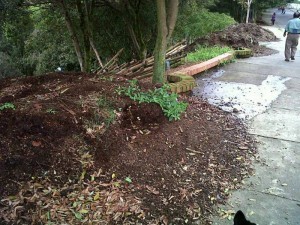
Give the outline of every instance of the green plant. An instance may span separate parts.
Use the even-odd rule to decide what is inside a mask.
[[[195,52],[189,53],[188,54],[186,57],[186,61],[189,62],[195,62],[204,61],[208,60],[225,53],[233,50],[229,47],[225,46],[226,47],[216,46],[211,46],[213,47],[205,46],[198,46]]]
[[[201,37],[217,31],[220,31],[235,23],[234,19],[231,17],[222,13],[213,12],[207,11],[209,10],[203,8],[204,1],[199,4],[192,4],[186,3],[186,4],[179,13],[177,22],[176,27],[174,33],[174,39],[179,40],[186,39],[192,42],[194,40],[199,37]],[[185,2],[190,2],[189,0]]]
[[[149,90],[148,92],[142,92],[137,84],[137,80],[133,80],[128,82],[130,82],[130,83],[129,87],[119,87],[116,91],[119,95],[124,94],[124,95],[129,97],[133,100],[138,102],[139,103],[155,103],[159,104],[162,109],[165,116],[169,118],[170,122],[172,120],[179,120],[180,118],[181,113],[185,111],[187,107],[188,103],[178,101],[178,95],[174,93],[169,93],[170,88],[169,85],[165,84],[161,88],[157,88],[153,90]]]
[[[54,109],[50,108],[46,110],[47,113],[52,114],[56,114],[58,112]]]
[[[0,104],[0,111],[4,110],[5,109],[11,109],[15,110],[15,105],[11,103],[7,103],[9,102],[5,103],[4,102],[1,106]]]

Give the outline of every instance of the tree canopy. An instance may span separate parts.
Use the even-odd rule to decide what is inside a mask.
[[[191,40],[215,31],[220,30],[236,21],[240,22],[245,20],[247,13],[244,0],[233,1],[229,0],[222,1],[218,0],[167,0],[163,1],[143,0],[0,0],[0,77],[40,74],[53,71],[59,66],[68,71],[81,71],[90,72],[101,66],[120,50],[125,49],[120,56],[120,63],[127,62],[136,59],[142,60],[158,51],[164,54],[164,50],[167,46],[183,39]],[[285,3],[279,0],[254,0],[249,9],[250,21],[254,21],[261,9]],[[164,35],[163,48],[158,50],[158,43],[162,31],[168,31]],[[164,56],[160,68],[164,65]],[[163,73],[163,69],[159,69],[159,74]],[[162,82],[161,77],[156,81]]]

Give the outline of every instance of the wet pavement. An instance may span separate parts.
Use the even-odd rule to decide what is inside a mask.
[[[274,26],[265,27],[273,32],[281,41],[277,42],[261,43],[270,48],[276,49],[280,53],[269,56],[239,59],[206,77],[198,77],[197,82],[198,86],[193,90],[193,94],[207,99],[210,103],[233,113],[244,120],[249,127],[249,131],[258,141],[258,160],[254,160],[255,174],[246,180],[243,188],[232,193],[226,205],[220,206],[218,210],[229,211],[243,210],[251,221],[261,225],[300,225],[300,87],[300,51],[297,52],[295,61],[285,62],[283,53],[285,40],[282,36],[286,22],[292,18],[293,11],[287,10],[285,15],[278,15]],[[213,225],[232,225],[234,221],[215,215]],[[278,9],[267,10],[265,15],[266,21],[270,21],[271,14]]]

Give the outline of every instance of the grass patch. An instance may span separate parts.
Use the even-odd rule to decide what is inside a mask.
[[[206,61],[220,55],[228,52],[233,50],[229,47],[225,46],[226,47],[216,46],[211,46],[213,47],[205,46],[198,46],[195,52],[189,53],[188,54],[186,57],[186,62],[199,62]]]

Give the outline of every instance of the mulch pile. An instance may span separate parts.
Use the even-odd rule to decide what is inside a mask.
[[[201,38],[197,39],[191,46],[191,48],[197,46],[198,44],[205,45],[223,45],[230,46],[237,49],[243,47],[249,48],[253,50],[255,56],[269,55],[277,52],[278,51],[267,48],[263,46],[259,46],[259,42],[263,42],[278,41],[276,37],[271,31],[267,30],[256,24],[250,23],[246,24],[242,23],[240,24],[236,24],[229,27],[222,31],[213,33]]]
[[[114,91],[120,86],[125,86],[129,83],[123,77],[101,77],[90,74],[76,73],[56,73],[43,76],[0,80],[0,106],[8,102],[14,105],[15,109],[7,108],[0,111],[0,224],[117,224],[190,224],[195,221],[200,221],[204,224],[210,224],[209,217],[213,210],[213,206],[226,200],[229,190],[238,188],[241,180],[251,172],[250,165],[251,158],[255,152],[254,142],[247,133],[244,125],[235,117],[212,106],[202,100],[184,95],[179,99],[189,103],[187,111],[181,116],[181,120],[171,122],[166,119],[158,105],[154,104],[139,105],[124,96],[120,96]],[[152,86],[143,85],[144,90]]]

